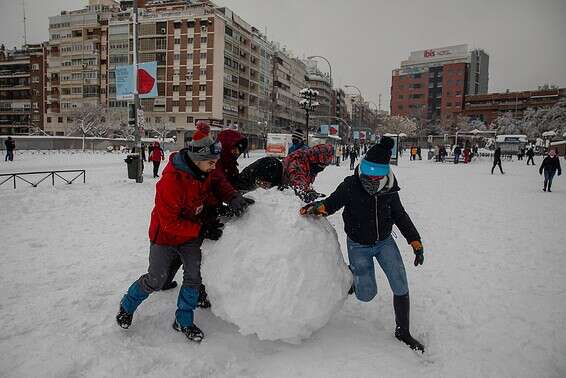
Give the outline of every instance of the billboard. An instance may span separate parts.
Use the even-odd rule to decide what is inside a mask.
[[[138,77],[137,84],[139,96],[141,98],[154,98],[158,96],[157,85],[157,62],[148,62],[138,64]],[[117,100],[134,100],[134,65],[128,65],[126,66],[117,66],[115,71],[116,83],[116,96]]]

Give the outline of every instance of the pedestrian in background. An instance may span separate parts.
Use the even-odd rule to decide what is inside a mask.
[[[535,165],[534,158],[535,152],[534,154],[534,149],[531,145],[527,151],[526,153],[527,159],[527,165],[529,165],[529,162],[532,162],[532,165]]]
[[[460,156],[462,153],[462,149],[460,145],[456,145],[453,152],[454,156],[454,164],[458,164]]]
[[[350,153],[350,170],[354,170],[357,157],[358,156],[355,148],[353,148]]]
[[[14,155],[15,146],[15,142],[10,135],[4,143],[6,148],[6,152],[5,161],[13,161]]]
[[[153,177],[155,178],[159,177],[159,173],[158,175],[160,165],[162,160],[164,160],[164,152],[162,148],[160,146],[159,142],[155,141],[153,145],[151,151],[151,153],[149,157],[149,161],[152,161],[153,165]]]
[[[543,191],[551,192],[551,188],[554,176],[557,172],[559,177],[561,174],[561,168],[558,155],[554,149],[550,150],[548,154],[543,161],[539,169],[539,174],[544,175],[544,182]]]
[[[502,148],[498,147],[495,149],[494,156],[493,165],[491,171],[491,173],[492,175],[496,166],[500,166],[499,167],[501,174],[504,174],[501,163],[501,149]]]

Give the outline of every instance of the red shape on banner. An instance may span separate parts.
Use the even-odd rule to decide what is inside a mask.
[[[141,94],[146,94],[151,92],[154,87],[155,83],[155,78],[150,75],[145,69],[139,67],[138,72],[138,93]]]
[[[330,129],[330,135],[337,135],[337,130],[336,128],[331,126]]]

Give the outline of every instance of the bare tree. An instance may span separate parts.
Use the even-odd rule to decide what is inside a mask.
[[[150,124],[148,130],[152,132],[157,135],[161,142],[162,143],[174,129],[173,124],[171,123],[161,123],[157,124]]]
[[[415,121],[409,118],[401,116],[388,116],[384,121],[384,132],[387,133],[399,134],[403,133],[409,135],[415,135],[417,128]]]
[[[73,135],[80,135],[82,138],[82,150],[85,151],[85,140],[87,136],[97,137],[101,137],[105,136],[108,130],[108,125],[106,121],[107,109],[99,105],[88,105],[86,104],[81,107],[76,109],[71,115],[73,119],[73,123],[68,130],[68,134]]]

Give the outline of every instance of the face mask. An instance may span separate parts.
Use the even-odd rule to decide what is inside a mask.
[[[377,179],[377,176],[371,176],[363,175],[364,174],[360,175],[360,180],[365,190],[372,196],[376,195],[379,192],[382,179]]]

